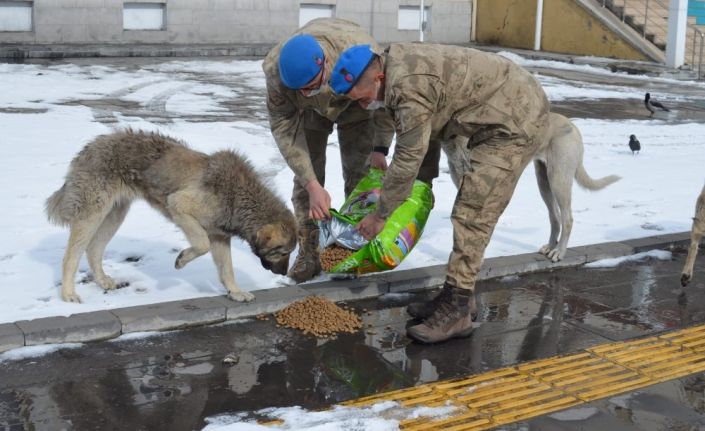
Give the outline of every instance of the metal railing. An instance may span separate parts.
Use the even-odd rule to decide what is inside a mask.
[[[694,69],[696,64],[697,65],[698,79],[702,79],[703,53],[703,48],[705,44],[705,34],[701,30],[694,26],[689,26],[693,31],[692,53],[692,57],[691,64]],[[695,61],[696,46],[699,45],[699,54],[697,63]]]
[[[624,22],[628,24],[640,33],[644,38],[648,38],[651,42],[660,47],[665,44],[665,37],[661,40],[657,40],[657,36],[665,35],[667,32],[667,26],[668,6],[657,0],[633,1],[635,0],[599,0],[603,7],[607,8],[611,11]]]
[[[608,9],[616,16],[640,33],[645,38],[658,47],[665,50],[665,46],[667,42],[669,6],[658,0],[645,0],[640,1],[630,0],[598,0],[602,6]],[[705,42],[705,33],[695,26],[688,24],[687,29],[693,31],[690,65],[698,70],[698,79],[702,79],[703,53]],[[696,59],[696,50],[698,54]]]

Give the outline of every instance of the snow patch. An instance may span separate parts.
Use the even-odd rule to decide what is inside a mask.
[[[585,264],[584,267],[589,268],[613,268],[625,262],[636,261],[642,261],[651,258],[662,260],[672,260],[672,254],[670,251],[660,250],[652,250],[645,252],[637,253],[632,255],[599,260]]]
[[[402,408],[397,402],[386,401],[367,407],[350,407],[336,406],[329,410],[321,411],[309,411],[297,406],[295,407],[265,409],[257,412],[270,418],[283,421],[282,425],[272,425],[264,426],[252,421],[245,420],[242,415],[222,415],[206,418],[207,425],[203,431],[255,431],[278,430],[317,431],[395,431],[399,430],[399,421],[424,417],[441,419],[453,413],[457,408],[453,406],[438,407]]]
[[[7,361],[16,361],[31,358],[37,358],[60,350],[69,349],[74,349],[82,347],[83,343],[64,343],[60,344],[49,344],[37,346],[27,346],[9,350],[0,354],[0,363]]]

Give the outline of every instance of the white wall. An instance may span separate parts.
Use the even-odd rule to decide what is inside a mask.
[[[0,43],[57,44],[89,43],[106,44],[272,44],[283,40],[299,27],[300,23],[319,16],[332,16],[357,22],[380,43],[414,41],[420,37],[416,18],[410,18],[407,27],[414,27],[409,30],[399,30],[400,6],[418,10],[420,0],[58,0],[10,1],[0,0],[0,4],[7,8],[11,5],[24,4],[20,17],[14,8],[9,21],[14,27],[21,23],[20,31],[0,31]],[[469,43],[472,14],[472,0],[424,0],[428,15],[424,37],[425,41],[435,43]],[[146,10],[123,10],[124,3],[157,4]],[[26,6],[33,3],[33,10]],[[402,15],[402,23],[407,20]]]

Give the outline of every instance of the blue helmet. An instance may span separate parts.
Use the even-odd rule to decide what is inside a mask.
[[[280,77],[285,86],[292,89],[300,89],[316,77],[323,67],[324,61],[324,52],[314,37],[308,34],[300,34],[289,39],[283,46],[280,52],[279,61],[279,69]]]
[[[371,49],[370,45],[355,45],[343,51],[332,72],[329,84],[335,93],[340,94],[347,94],[357,82],[374,58],[375,54]]]

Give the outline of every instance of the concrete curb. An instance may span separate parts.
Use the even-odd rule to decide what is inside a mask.
[[[21,62],[26,59],[49,59],[53,60],[75,58],[110,57],[212,57],[216,56],[233,57],[263,57],[275,44],[193,44],[189,45],[167,44],[34,44],[17,44],[8,43],[0,45],[0,60]]]
[[[181,57],[222,57],[245,58],[263,58],[274,45],[265,43],[261,44],[193,44],[189,45],[163,44],[35,44],[7,43],[0,45],[0,61],[21,63],[25,61],[54,60],[82,58],[154,57],[176,58]],[[604,58],[571,54],[557,53],[479,44],[473,42],[452,44],[458,46],[465,46],[491,52],[510,51],[530,59],[549,60],[591,65],[599,67],[607,67],[614,71],[646,74],[652,76],[665,76],[670,78],[692,80],[697,78],[697,72],[690,70],[669,68],[662,63],[643,61]]]
[[[199,298],[76,314],[66,317],[51,317],[0,324],[0,352],[20,347],[51,343],[86,342],[113,338],[128,332],[169,330],[215,323],[274,312],[297,300],[310,295],[319,295],[335,301],[347,301],[375,297],[388,293],[416,291],[435,288],[443,284],[445,277],[445,265],[435,265],[426,267],[385,273],[355,279],[323,281],[256,291],[256,299],[248,303],[239,303],[228,300],[225,296]],[[553,263],[537,253],[530,253],[490,258],[484,261],[478,279],[483,280],[499,277],[580,265],[597,260],[624,256],[647,250],[689,244],[690,232],[681,232],[615,242],[609,242],[569,248],[566,257],[558,263]]]

